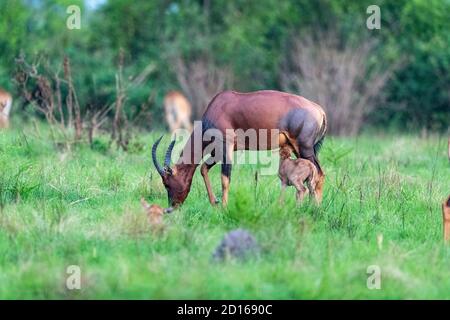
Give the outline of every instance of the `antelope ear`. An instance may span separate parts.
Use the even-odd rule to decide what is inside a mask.
[[[170,208],[165,208],[164,211],[165,214],[169,214],[173,212],[174,208],[173,210],[173,207],[168,207]]]
[[[141,204],[144,209],[148,209],[150,208],[150,204],[143,198],[142,197],[140,201],[141,203]]]

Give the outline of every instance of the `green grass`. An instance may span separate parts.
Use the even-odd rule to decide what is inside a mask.
[[[196,173],[191,192],[183,208],[165,217],[166,231],[159,235],[149,231],[139,200],[144,196],[149,202],[167,205],[167,195],[151,163],[150,148],[157,135],[142,134],[139,141],[145,141],[144,149],[129,153],[99,147],[97,151],[84,146],[75,147],[69,152],[56,149],[44,139],[29,132],[11,131],[0,134],[0,298],[78,299],[83,298],[181,298],[254,299],[429,298],[450,298],[450,248],[443,245],[441,203],[450,191],[450,173],[445,140],[437,137],[383,136],[366,135],[355,138],[327,138],[320,156],[326,175],[323,205],[317,208],[307,202],[296,208],[293,189],[288,191],[285,205],[278,204],[279,184],[277,176],[260,176],[257,186],[254,178],[256,167],[249,165],[235,166],[232,175],[230,202],[227,209],[214,208],[209,205],[201,176]],[[226,232],[239,227],[250,229],[264,250],[259,258],[245,262],[229,261],[223,264],[211,263],[211,254]],[[82,290],[66,290],[66,268],[70,265],[80,265],[82,275]],[[378,265],[382,271],[381,290],[369,290],[366,285],[368,275],[366,271],[369,265]],[[216,195],[220,195],[220,173],[218,165],[211,172]],[[378,248],[376,237],[383,234],[383,248]],[[162,145],[167,146],[167,137]]]

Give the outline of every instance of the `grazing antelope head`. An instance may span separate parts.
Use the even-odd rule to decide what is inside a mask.
[[[9,116],[12,104],[12,99],[11,95],[7,92],[1,89],[0,90],[0,128],[5,128],[9,127]]]
[[[156,157],[157,148],[163,136],[162,136],[152,145],[152,158],[154,166],[161,177],[168,194],[168,202],[171,207],[176,207],[182,204],[186,198],[190,190],[193,176],[196,166],[195,164],[177,164],[171,168],[170,166],[172,153],[175,143],[175,138],[170,144],[166,152],[163,166],[162,168]]]
[[[172,91],[167,93],[164,99],[164,105],[166,120],[170,130],[173,134],[177,129],[183,128],[191,131],[192,127],[190,119],[192,110],[191,106],[189,102],[185,96],[181,93],[177,91]]]

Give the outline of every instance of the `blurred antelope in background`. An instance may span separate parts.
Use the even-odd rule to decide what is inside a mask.
[[[165,115],[167,123],[172,134],[176,130],[182,128],[192,131],[191,117],[192,109],[190,104],[186,97],[181,93],[177,91],[172,91],[167,93],[164,99],[164,103]]]
[[[9,116],[12,104],[12,97],[9,93],[5,91],[0,88],[0,129],[9,127]]]

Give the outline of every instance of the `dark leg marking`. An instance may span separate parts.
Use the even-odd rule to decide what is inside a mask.
[[[231,174],[232,166],[231,164],[222,164],[221,171],[222,175],[223,175],[229,178],[229,179],[231,178]]]

